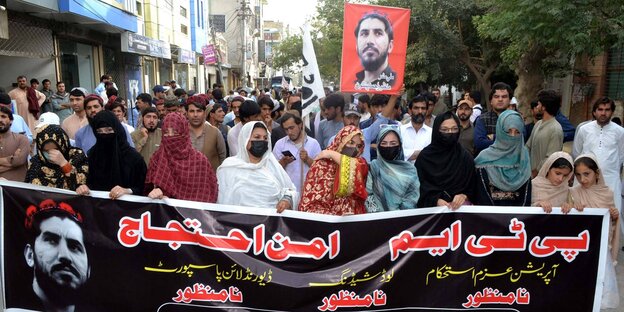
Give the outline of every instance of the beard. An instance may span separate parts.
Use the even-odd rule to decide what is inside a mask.
[[[0,125],[0,134],[2,134],[6,133],[10,130],[11,124],[3,124],[5,125]]]
[[[365,58],[364,55],[366,52],[367,48],[364,48],[365,51],[359,55],[361,63],[365,70],[370,72],[378,70],[385,62],[388,56],[388,54],[387,50],[381,53],[380,52],[378,57],[376,58]],[[377,52],[379,52],[379,50],[375,48],[371,47],[367,49],[372,49],[376,51]]]
[[[80,299],[80,284],[77,289],[68,284],[60,284],[47,273],[41,270],[41,266],[38,262],[37,258],[35,256],[35,267],[34,272],[37,283],[46,296],[48,300],[60,306],[74,305],[79,297]],[[71,271],[75,274],[79,275],[73,266],[69,265]],[[57,267],[63,265],[56,265],[51,268],[53,272]]]
[[[543,113],[538,113],[535,115],[535,119],[538,120],[542,120],[543,118]]]
[[[469,120],[471,115],[461,114],[459,116],[458,114],[458,119],[459,117],[460,121],[464,121]]]
[[[424,123],[425,119],[425,114],[424,114],[420,113],[422,114],[417,114],[412,116],[411,118],[412,122],[417,123],[415,124],[420,124]]]
[[[157,130],[157,125],[156,125],[152,127],[145,126],[145,127],[148,131],[148,132],[152,133],[155,132],[156,128]]]

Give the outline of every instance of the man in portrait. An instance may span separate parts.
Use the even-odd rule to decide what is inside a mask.
[[[358,57],[364,69],[356,74],[355,90],[387,90],[391,89],[397,79],[396,74],[389,65],[388,56],[392,52],[394,44],[394,35],[391,23],[386,16],[376,12],[372,12],[364,15],[359,21],[355,30],[356,41]]]
[[[81,291],[90,277],[90,266],[84,239],[81,215],[73,210],[71,206],[62,202],[58,204],[49,199],[44,201],[38,206],[32,205],[27,209],[25,225],[30,235],[29,240],[24,249],[24,256],[27,264],[33,271],[32,289],[34,293],[32,300],[32,306],[27,308],[41,311],[62,311],[69,312],[78,311],[77,304],[82,296]]]

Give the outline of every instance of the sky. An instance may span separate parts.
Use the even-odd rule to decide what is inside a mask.
[[[316,12],[317,0],[299,0],[295,1],[291,0],[266,0],[268,4],[263,7],[263,19],[283,22],[286,28],[286,24],[291,30],[291,34],[301,33],[300,28],[308,18],[310,21]]]

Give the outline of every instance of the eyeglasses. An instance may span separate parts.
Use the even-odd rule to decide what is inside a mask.
[[[459,128],[458,127],[455,127],[451,128],[440,128],[439,131],[443,133],[457,133],[459,132]]]

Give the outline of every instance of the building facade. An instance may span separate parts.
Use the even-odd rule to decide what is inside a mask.
[[[57,81],[64,81],[67,89],[80,86],[92,91],[99,84],[100,75],[110,74],[119,89],[120,96],[127,99],[130,107],[134,107],[136,95],[143,92],[152,93],[152,86],[174,80],[184,89],[205,92],[216,82],[216,65],[203,65],[202,47],[208,43],[210,32],[210,0],[12,0],[7,2],[6,9],[0,13],[0,60],[4,73],[0,79],[0,86],[9,92],[14,86],[17,76],[22,75],[32,78],[51,80],[53,89]]]

